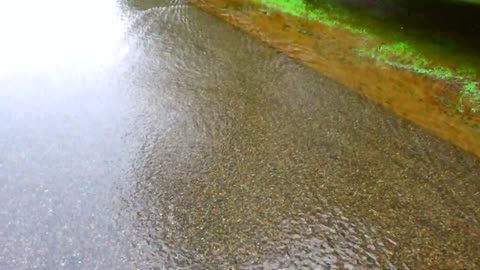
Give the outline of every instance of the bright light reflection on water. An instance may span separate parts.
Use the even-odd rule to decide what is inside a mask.
[[[115,0],[104,0],[100,1],[92,0],[77,1],[67,0],[46,0],[42,1],[32,0],[19,1],[11,0],[1,0],[0,5],[0,36],[2,41],[0,45],[0,78],[19,73],[24,75],[28,74],[65,72],[84,73],[98,72],[113,65],[120,60],[127,48],[122,41],[124,37],[124,25],[120,15],[120,10]]]

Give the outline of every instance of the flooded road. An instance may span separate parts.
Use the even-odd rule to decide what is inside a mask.
[[[345,269],[475,269],[480,267],[480,164],[477,159],[405,121],[341,85],[307,68],[221,21],[182,1],[45,1],[4,1],[0,5],[0,176],[0,269]]]

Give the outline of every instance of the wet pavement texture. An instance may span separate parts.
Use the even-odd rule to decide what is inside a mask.
[[[0,7],[0,218],[0,269],[411,269],[475,269],[480,267],[480,164],[477,159],[401,119],[339,84],[307,68],[232,27],[184,2],[150,1],[47,1],[1,2]]]

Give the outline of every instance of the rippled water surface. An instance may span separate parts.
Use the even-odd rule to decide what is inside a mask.
[[[480,266],[480,178],[480,165],[476,159],[384,110],[342,86],[306,68],[230,26],[182,1],[19,1],[0,2],[0,227],[0,269],[220,269],[237,268],[260,269],[414,269],[423,268],[474,269]]]

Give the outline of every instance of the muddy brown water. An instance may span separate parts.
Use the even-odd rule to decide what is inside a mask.
[[[184,2],[152,1],[84,1],[73,4],[57,0],[49,0],[26,7],[24,2],[1,4],[0,15],[1,53],[0,80],[0,269],[375,269],[477,269],[480,265],[479,185],[480,165],[477,159],[387,111],[345,87],[298,63],[227,24]]]

